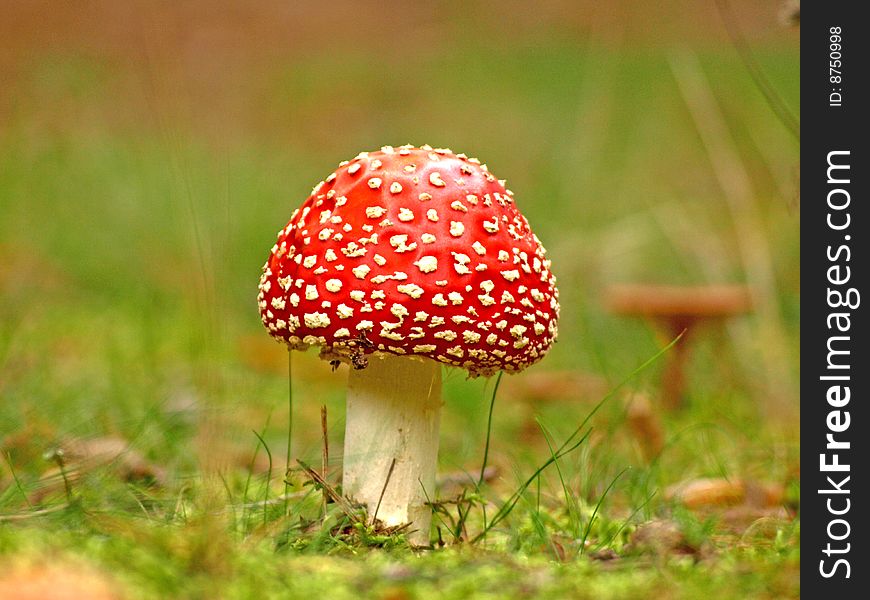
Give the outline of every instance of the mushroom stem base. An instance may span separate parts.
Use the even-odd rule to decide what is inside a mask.
[[[441,405],[441,372],[438,364],[430,360],[419,361],[397,356],[372,356],[366,369],[351,370],[348,381],[343,483],[344,494],[350,499],[366,507],[370,524],[376,519],[386,526],[396,526],[411,522],[408,537],[413,546],[430,546],[431,507],[426,505],[427,497],[434,499]]]

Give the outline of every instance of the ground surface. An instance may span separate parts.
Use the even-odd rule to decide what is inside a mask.
[[[609,4],[548,2],[530,14],[525,4],[447,3],[435,9],[399,2],[377,9],[343,2],[301,8],[263,1],[256,12],[227,3],[86,3],[72,11],[53,3],[21,2],[0,9],[0,513],[0,597],[100,597],[559,598],[799,597],[799,491],[797,367],[799,331],[798,145],[755,86],[711,3]],[[437,531],[443,546],[414,553],[400,539],[354,529],[334,503],[322,519],[322,495],[298,469],[283,483],[288,433],[287,355],[261,329],[254,300],[259,271],[276,234],[313,184],[359,150],[408,143],[442,145],[480,156],[509,185],[552,258],[563,305],[559,342],[545,361],[521,375],[502,379],[495,402],[486,481],[478,487],[494,381],[467,381],[460,372],[446,370]],[[645,366],[665,344],[646,323],[608,314],[604,297],[608,284],[639,281],[673,283],[748,282],[755,292],[753,314],[696,332],[685,410],[665,411],[659,391],[662,356]],[[334,373],[311,353],[294,355],[292,455],[322,471],[320,411],[326,405],[331,453],[326,478],[332,486],[340,481],[344,367]],[[777,5],[736,4],[737,21],[771,86],[793,112],[799,113],[798,31],[780,24]],[[581,443],[562,456],[555,452],[567,439]]]

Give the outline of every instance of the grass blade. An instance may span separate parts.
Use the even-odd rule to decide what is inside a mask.
[[[269,464],[265,488],[264,506],[263,515],[263,525],[265,526],[267,522],[267,513],[266,506],[268,506],[269,486],[270,486],[273,467],[272,454],[262,435],[255,431],[252,431],[262,445],[267,455]]]
[[[504,372],[500,370],[496,378],[490,401],[488,415],[486,436],[484,454],[477,486],[482,485],[485,479],[485,472],[487,464],[490,445],[492,425],[492,420],[494,405],[499,386]]]
[[[583,535],[580,547],[580,554],[584,552],[586,541],[591,530],[592,525],[597,515],[601,505],[609,492],[615,484],[621,477],[625,473],[631,468],[627,467],[619,472],[606,488],[598,500]]]
[[[288,413],[287,436],[287,444],[286,459],[284,479],[285,485],[284,496],[288,498],[289,490],[289,475],[291,468],[291,449],[292,435],[293,413],[292,375],[292,351],[288,349]],[[287,516],[289,509],[289,503],[285,500],[284,507],[284,515]]]

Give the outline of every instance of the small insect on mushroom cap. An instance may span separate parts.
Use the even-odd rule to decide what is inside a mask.
[[[260,279],[258,302],[262,320],[271,335],[296,350],[320,345],[322,359],[345,361],[360,369],[365,366],[363,355],[378,352],[427,358],[467,369],[471,376],[520,371],[543,357],[557,336],[558,293],[546,251],[515,204],[514,194],[477,159],[428,146],[386,147],[374,152],[362,152],[320,182],[278,235]]]

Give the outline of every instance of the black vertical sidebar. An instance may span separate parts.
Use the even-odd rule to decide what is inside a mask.
[[[802,291],[801,348],[801,591],[806,598],[866,598],[870,592],[870,532],[867,527],[870,499],[866,490],[870,489],[870,412],[867,408],[870,373],[870,334],[867,327],[870,293],[865,284],[870,263],[866,239],[870,234],[867,146],[868,78],[870,25],[861,14],[865,6],[860,2],[805,2],[801,16],[801,270]]]

